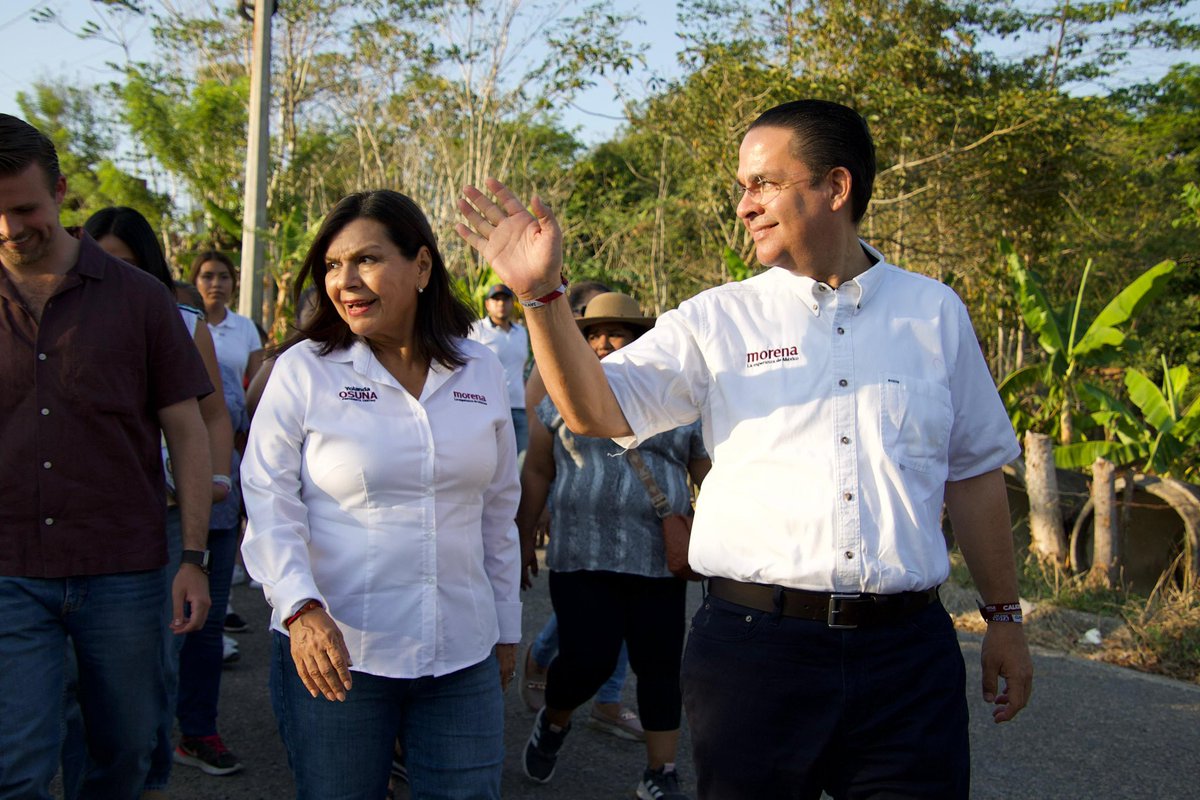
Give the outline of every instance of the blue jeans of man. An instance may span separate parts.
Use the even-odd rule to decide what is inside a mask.
[[[545,670],[558,652],[558,632],[557,617],[553,611],[531,646],[532,659],[541,669]],[[626,643],[622,643],[616,666],[612,674],[595,694],[596,702],[603,704],[617,704],[621,702],[623,689],[628,670],[628,651]]]
[[[682,667],[684,703],[692,737],[698,799],[740,800],[754,798],[818,799],[823,789],[835,798],[967,798],[969,791],[968,715],[965,691],[965,667],[953,624],[940,602],[895,623],[854,629],[829,628],[825,622],[791,618],[739,605],[708,595],[694,617]]]
[[[493,654],[478,664],[444,676],[409,679],[384,678],[356,671],[344,703],[311,696],[296,673],[287,636],[273,631],[270,689],[273,707],[295,781],[298,800],[355,800],[385,796],[395,740],[399,737],[405,753],[412,796],[428,800],[494,800],[499,797],[503,752],[503,701],[496,658]]]
[[[61,745],[67,640],[71,639],[78,664],[79,698],[87,739],[87,766],[82,788],[82,796],[133,800],[140,796],[148,765],[162,696],[160,611],[164,592],[163,569],[131,573],[58,579],[0,577],[0,712],[0,799],[50,799],[49,785],[58,767]]]

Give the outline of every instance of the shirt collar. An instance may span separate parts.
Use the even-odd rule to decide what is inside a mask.
[[[855,307],[852,313],[856,313],[872,298],[883,281],[887,270],[891,268],[882,253],[861,239],[858,243],[873,262],[869,268],[854,278],[842,284],[836,291],[837,296],[853,303]],[[778,279],[799,281],[791,284],[799,293],[810,313],[818,317],[824,305],[834,297],[834,290],[827,285],[807,276],[798,276],[782,268],[776,268]]]
[[[67,228],[68,233],[80,240],[80,248],[77,262],[73,270],[82,277],[101,280],[105,277],[106,267],[106,261],[112,257],[107,254],[86,231],[81,228]]]
[[[334,362],[349,363],[354,371],[362,375],[365,379],[375,381],[405,391],[396,379],[378,360],[367,343],[361,340],[355,340],[349,347],[332,352],[324,357]],[[431,363],[420,399],[423,400],[447,381],[459,368],[449,369],[435,359]]]

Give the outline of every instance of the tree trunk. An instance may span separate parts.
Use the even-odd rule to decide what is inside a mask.
[[[1089,574],[1089,582],[1106,587],[1118,585],[1120,578],[1120,557],[1118,517],[1115,489],[1116,465],[1103,458],[1097,458],[1092,467],[1093,479],[1091,489],[1094,528],[1092,565]]]
[[[1025,437],[1026,475],[1026,485],[1030,508],[1030,520],[1031,550],[1039,559],[1050,560],[1060,565],[1064,563],[1067,549],[1053,457],[1053,441],[1044,434],[1028,431]]]

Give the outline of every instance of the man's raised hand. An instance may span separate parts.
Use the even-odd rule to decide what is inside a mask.
[[[506,185],[489,177],[485,185],[496,198],[496,202],[473,186],[467,186],[457,205],[467,224],[458,223],[455,230],[465,241],[485,258],[504,283],[522,300],[536,299],[554,291],[561,285],[562,259],[562,241],[561,230],[551,210],[535,195],[528,210]]]

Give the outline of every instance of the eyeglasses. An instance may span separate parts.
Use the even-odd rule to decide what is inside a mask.
[[[757,177],[752,179],[750,186],[744,186],[736,180],[730,188],[729,198],[735,210],[739,205],[743,197],[748,195],[753,203],[760,205],[766,205],[773,201],[786,188],[807,182],[811,183],[814,179],[810,175],[799,179],[777,182]]]

